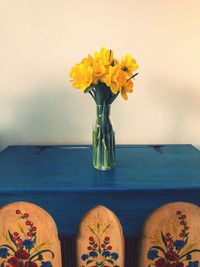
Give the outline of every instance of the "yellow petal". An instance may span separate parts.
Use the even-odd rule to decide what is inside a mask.
[[[126,82],[127,76],[126,72],[125,72],[121,70],[120,70],[117,72],[116,79],[120,86],[123,86]]]
[[[119,92],[119,88],[120,89],[118,84],[114,82],[111,82],[110,87],[111,91],[115,94],[116,94]]]
[[[128,100],[128,97],[125,91],[123,90],[121,90],[121,95],[124,100]]]
[[[132,80],[129,80],[128,83],[127,81],[123,87],[125,91],[130,93],[133,92],[133,84]]]
[[[92,81],[93,71],[91,67],[86,65],[82,63],[80,64],[76,64],[72,69],[70,72],[70,76],[72,79],[72,83],[73,87],[80,89],[84,91],[85,89],[91,85]]]

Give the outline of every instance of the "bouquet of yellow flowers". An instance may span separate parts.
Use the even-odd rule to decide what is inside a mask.
[[[131,55],[127,55],[124,57],[122,57],[120,62],[114,58],[113,51],[102,48],[100,52],[95,52],[93,57],[89,55],[71,69],[70,76],[72,79],[72,84],[74,88],[80,89],[85,93],[89,92],[95,100],[97,104],[103,104],[100,102],[104,101],[108,104],[111,104],[115,99],[120,92],[121,96],[126,100],[128,99],[127,93],[131,93],[133,90],[133,83],[132,79],[138,74],[132,74],[138,67],[136,61]]]
[[[100,52],[95,52],[93,57],[89,55],[71,69],[70,74],[71,80],[73,87],[79,89],[85,93],[89,93],[95,101],[97,106],[97,118],[95,128],[93,132],[93,163],[95,168],[100,169],[111,169],[115,164],[115,145],[114,132],[109,118],[110,110],[110,106],[119,94],[126,100],[128,99],[127,93],[131,93],[133,90],[133,79],[139,73],[134,73],[138,67],[135,59],[131,55],[127,55],[121,58],[120,63],[115,57],[114,59],[113,51],[102,48]]]

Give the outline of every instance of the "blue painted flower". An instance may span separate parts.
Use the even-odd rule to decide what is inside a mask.
[[[108,251],[103,251],[102,256],[109,257],[110,256],[110,252]]]
[[[184,240],[176,240],[174,243],[175,248],[178,250],[184,247],[185,243]]]
[[[87,260],[89,256],[87,255],[89,254],[83,254],[82,257],[81,257],[83,261]]]
[[[0,257],[2,258],[6,258],[11,254],[8,253],[8,249],[6,248],[0,248]]]
[[[46,261],[46,262],[43,261],[41,265],[41,267],[52,267],[52,265],[50,261]]]
[[[98,255],[99,254],[95,251],[92,251],[88,254],[92,257],[97,257]]]
[[[111,257],[115,260],[117,260],[119,256],[118,255],[117,253],[113,252],[112,254],[111,252]]]
[[[22,245],[26,247],[25,248],[29,250],[33,248],[35,244],[35,242],[31,240],[27,239],[23,241]]]
[[[153,260],[156,258],[158,258],[158,251],[154,249],[150,250],[149,250],[147,255],[148,259]]]
[[[187,266],[188,267],[199,267],[199,261],[195,261],[191,262],[191,260]]]

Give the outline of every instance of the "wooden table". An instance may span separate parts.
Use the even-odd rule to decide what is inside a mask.
[[[98,171],[94,169],[91,162],[92,158],[92,146],[11,146],[0,153],[0,206],[15,201],[26,201],[34,203],[47,210],[52,216],[57,224],[63,247],[63,267],[74,267],[74,240],[81,217],[90,209],[99,204],[104,205],[116,214],[121,222],[126,240],[126,266],[136,266],[137,262],[133,255],[137,255],[138,242],[145,218],[155,209],[165,203],[176,201],[186,201],[200,205],[200,151],[190,145],[121,145],[116,148],[117,165],[113,171]]]

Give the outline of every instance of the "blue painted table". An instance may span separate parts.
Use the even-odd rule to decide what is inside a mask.
[[[53,217],[57,224],[60,236],[74,236],[77,231],[77,227],[80,220],[84,213],[96,205],[102,204],[112,210],[119,218],[122,224],[125,235],[138,237],[145,219],[154,209],[165,203],[175,201],[187,201],[200,205],[200,153],[197,149],[190,145],[162,145],[158,146],[144,145],[122,145],[116,147],[117,165],[114,170],[105,172],[94,170],[91,163],[92,155],[92,148],[89,146],[11,146],[0,153],[0,205],[15,201],[27,201],[32,202],[46,209]]]

